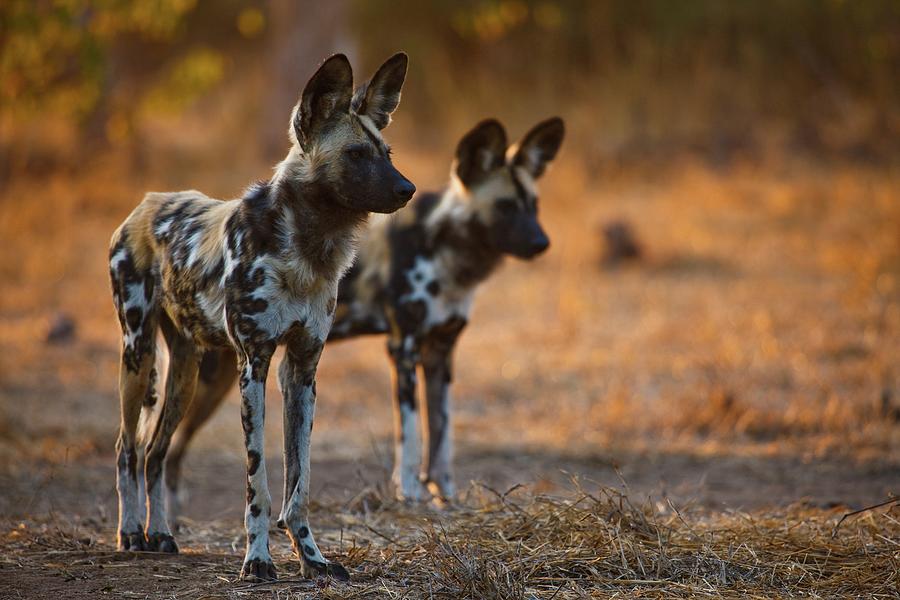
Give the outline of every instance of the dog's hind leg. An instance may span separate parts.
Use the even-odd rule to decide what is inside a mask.
[[[166,351],[160,351],[159,336],[157,336],[156,355],[156,360],[150,383],[152,389],[148,389],[140,414],[137,431],[137,449],[138,497],[140,506],[146,506],[147,500],[144,477],[146,452],[157,424],[160,412],[160,408],[158,400],[160,396],[160,384],[159,375],[166,373],[168,366],[168,355]]]
[[[119,381],[119,390],[121,413],[120,430],[116,445],[117,457],[117,486],[119,515],[117,545],[120,550],[145,550],[146,544],[141,519],[138,479],[137,427],[142,406],[154,396],[156,338],[159,308],[156,302],[155,277],[152,272],[137,267],[133,251],[124,232],[114,237],[110,255],[110,274],[114,302],[123,335]]]
[[[165,501],[163,493],[163,466],[173,433],[181,420],[186,406],[194,396],[198,374],[199,354],[193,342],[179,333],[167,316],[162,316],[161,325],[170,353],[169,369],[166,377],[165,396],[156,428],[146,453],[145,480],[147,495],[147,516],[146,537],[148,550],[174,553],[178,551],[166,517]]]
[[[165,462],[164,474],[169,522],[174,528],[180,515],[183,499],[183,485],[181,480],[182,462],[188,446],[194,435],[216,410],[222,402],[233,385],[238,376],[236,353],[229,349],[217,349],[204,352],[200,361],[198,382],[194,398],[189,404],[181,424],[176,428]]]

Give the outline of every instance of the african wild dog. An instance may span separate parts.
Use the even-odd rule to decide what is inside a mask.
[[[123,334],[120,380],[122,418],[118,443],[117,486],[119,498],[118,548],[178,552],[166,518],[161,477],[171,437],[195,393],[202,352],[222,347],[237,356],[234,374],[240,373],[241,413],[247,454],[246,553],[240,576],[250,579],[275,579],[268,541],[270,506],[263,447],[264,389],[270,360],[278,344],[287,347],[278,372],[284,399],[284,498],[278,524],[287,530],[304,575],[329,574],[346,580],[348,573],[340,564],[327,562],[316,545],[308,521],[310,442],[316,392],[315,377],[318,360],[333,319],[339,281],[354,259],[356,237],[370,212],[391,213],[409,202],[416,188],[392,166],[388,149],[380,134],[398,105],[407,67],[407,56],[401,52],[387,60],[354,95],[351,65],[341,53],[326,60],[308,82],[290,120],[291,149],[270,180],[251,186],[241,199],[220,202],[195,191],[148,194],[113,235],[110,253],[110,271],[114,300]],[[163,403],[146,452],[145,479],[147,498],[146,529],[138,512],[136,427],[142,410],[154,410],[156,335],[161,329],[170,357]]]
[[[449,390],[452,351],[468,317],[475,289],[499,264],[504,254],[530,259],[547,249],[549,241],[538,221],[535,182],[558,151],[564,135],[563,120],[554,117],[538,124],[516,145],[508,149],[505,130],[497,120],[485,120],[462,138],[457,149],[449,186],[441,193],[423,193],[395,216],[372,224],[363,240],[357,262],[340,284],[336,316],[328,341],[366,334],[388,333],[388,350],[395,367],[395,461],[393,477],[401,499],[426,500],[429,493],[440,501],[453,497],[449,417]],[[226,351],[207,352],[202,359],[198,393],[174,439],[165,477],[171,505],[177,507],[180,464],[190,439],[221,402],[234,380],[234,354]],[[417,431],[416,366],[422,365],[426,381],[424,462]]]

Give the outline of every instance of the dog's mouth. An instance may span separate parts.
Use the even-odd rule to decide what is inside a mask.
[[[408,198],[392,202],[382,203],[368,207],[367,210],[374,213],[387,214],[395,212],[405,207],[409,202]]]

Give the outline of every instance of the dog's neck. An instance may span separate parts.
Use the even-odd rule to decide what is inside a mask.
[[[356,240],[368,216],[367,212],[347,208],[340,203],[328,185],[314,181],[294,181],[277,182],[273,191],[274,203],[281,219],[279,230],[283,233],[280,241],[282,254],[298,256],[324,277],[338,279],[349,266],[355,253]]]
[[[329,186],[292,152],[276,169],[275,176],[268,182],[257,184],[242,198],[243,210],[254,231],[259,252],[276,255],[288,261],[302,260],[317,276],[337,281],[352,261],[358,235],[368,216],[368,212],[349,209],[341,203]]]
[[[435,249],[439,251],[444,248],[449,249],[451,273],[457,284],[464,287],[473,287],[483,281],[501,264],[503,255],[492,242],[491,233],[488,226],[482,222],[467,200],[459,196],[451,186],[446,192],[432,215],[428,218],[428,228],[432,233],[432,238]]]

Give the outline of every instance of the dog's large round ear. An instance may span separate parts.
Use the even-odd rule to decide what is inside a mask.
[[[466,188],[476,185],[485,179],[488,174],[504,165],[507,142],[506,132],[501,123],[495,119],[488,119],[479,123],[462,138],[457,147],[453,170],[455,174]]]
[[[554,159],[562,143],[565,133],[564,121],[558,117],[553,117],[537,124],[523,137],[521,141],[509,150],[510,163],[514,166],[525,168],[534,178],[540,177],[544,172],[548,163]]]
[[[352,109],[361,116],[368,116],[379,130],[383,129],[391,122],[391,114],[395,111],[399,104],[401,96],[401,90],[405,80],[408,64],[408,58],[405,53],[399,52],[388,59],[383,63],[369,81],[359,87],[353,96]]]
[[[345,54],[336,54],[327,59],[318,69],[307,83],[292,116],[292,129],[297,140],[302,147],[306,148],[322,130],[322,126],[339,114],[349,112],[353,89],[352,68]]]

